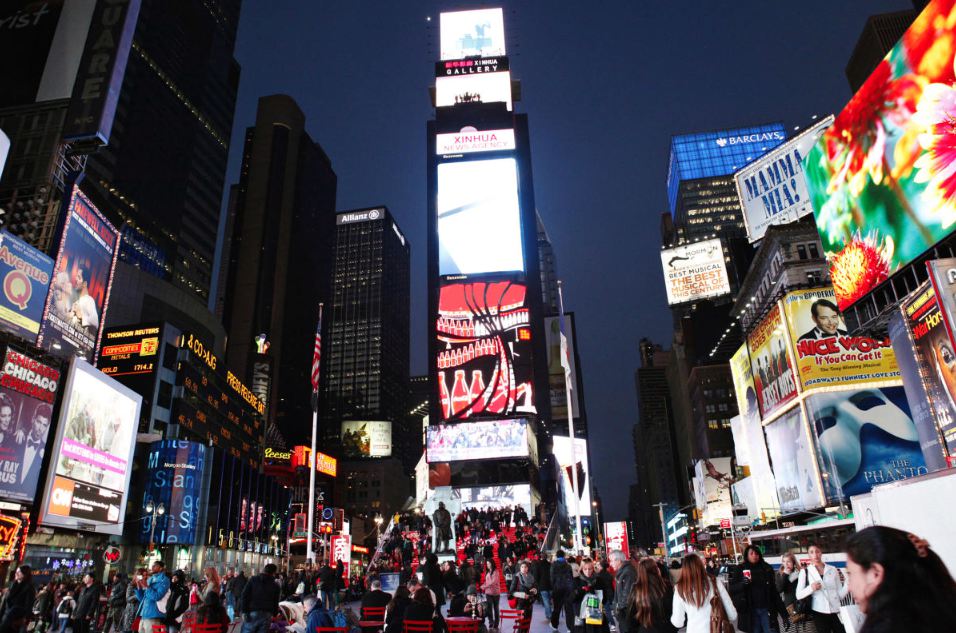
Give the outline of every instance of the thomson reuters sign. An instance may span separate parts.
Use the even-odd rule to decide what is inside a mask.
[[[436,154],[441,156],[455,154],[460,154],[491,151],[510,150],[515,150],[515,138],[513,129],[507,129],[479,131],[472,127],[464,127],[460,132],[440,134],[436,134]]]

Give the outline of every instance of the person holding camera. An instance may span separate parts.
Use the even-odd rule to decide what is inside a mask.
[[[165,566],[163,562],[158,560],[152,563],[150,574],[138,574],[135,579],[136,595],[140,603],[138,633],[152,633],[154,625],[165,625],[166,615],[166,604],[169,599],[171,583],[170,577],[165,573]]]

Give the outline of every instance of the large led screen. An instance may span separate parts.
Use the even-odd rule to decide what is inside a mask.
[[[662,250],[661,257],[669,306],[723,295],[731,292],[722,245],[720,239],[710,239],[695,243]]]
[[[438,165],[437,221],[439,248],[439,275],[477,274],[499,272],[524,271],[524,265],[516,164],[514,158],[446,163]]]
[[[40,517],[41,524],[77,529],[93,527],[97,532],[118,535],[122,533],[137,427],[142,399],[139,395],[92,367],[81,359],[75,358],[72,363],[63,398]]]
[[[439,77],[435,79],[435,107],[455,106],[464,103],[487,103],[500,102],[505,103],[508,111],[513,109],[510,70],[477,74]]]
[[[813,213],[803,168],[803,159],[823,133],[833,122],[834,118],[831,114],[792,139],[735,173],[734,177],[743,212],[748,237],[751,243],[761,240],[769,226],[793,222],[800,218]]]
[[[572,478],[571,467],[577,467],[577,492],[582,515],[590,514],[591,506],[589,468],[587,456],[587,440],[580,438],[574,438],[574,455],[572,459],[571,442],[568,437],[554,436],[552,452],[559,466],[564,480],[565,502],[569,512],[573,514],[575,510],[574,498],[572,494]]]
[[[935,0],[927,6],[840,113],[805,159],[805,172],[819,234],[830,263],[832,281],[841,310],[854,303],[951,232],[956,224],[956,156],[951,149],[956,139],[956,76],[953,69],[956,52],[956,0]]]
[[[836,303],[833,288],[827,287],[794,291],[786,295],[783,300],[791,340],[794,346],[797,375],[803,390],[829,386],[869,383],[876,381],[900,380],[900,374],[890,340],[885,336],[878,339],[859,335],[850,336]]]
[[[506,54],[503,12],[502,8],[492,8],[440,13],[440,52],[442,60],[451,60],[477,56],[501,56]]]
[[[341,438],[343,452],[346,457],[353,458],[376,457],[390,457],[392,453],[392,423],[388,421],[343,421],[341,428]]]
[[[60,378],[60,371],[56,368],[40,362],[9,347],[5,353],[2,371],[0,375],[0,474],[0,498],[17,501],[31,502],[35,499],[38,482]]]
[[[779,305],[774,305],[767,316],[755,326],[749,335],[747,341],[758,405],[763,419],[767,418],[796,398],[797,394],[796,382],[788,351],[787,338]]]
[[[38,339],[38,345],[59,355],[68,356],[76,355],[91,360],[99,342],[100,334],[108,302],[119,245],[119,233],[80,190],[74,185],[71,195],[54,268],[54,275],[48,295]]]
[[[426,452],[428,462],[448,462],[470,460],[528,457],[529,453],[528,427],[526,421],[521,419],[506,419],[491,421],[477,421],[464,424],[442,425],[430,425],[427,429]]]
[[[822,492],[816,468],[814,448],[807,429],[801,409],[798,405],[764,428],[768,451],[777,488],[777,494],[781,510],[784,514],[818,508],[824,505]]]
[[[444,282],[440,289],[436,334],[440,348],[437,354],[437,383],[443,420],[461,420],[477,415],[509,415],[519,413],[534,413],[532,346],[525,284],[509,281],[491,282]]]
[[[481,509],[511,507],[522,506],[530,517],[533,512],[531,488],[529,484],[513,484],[483,487],[467,487],[454,489],[460,494],[462,509]]]
[[[815,438],[818,462],[823,474],[824,491],[829,501],[843,500],[848,502],[851,496],[868,493],[873,486],[909,478],[927,473],[916,428],[902,387],[880,388],[813,394],[806,399],[806,406]]]
[[[2,288],[0,295],[0,328],[5,330],[31,343],[35,343],[40,327],[40,323],[53,271],[53,260],[45,254],[3,230],[0,234],[0,284]]]
[[[149,517],[146,507],[150,504],[157,508],[162,503],[164,510],[163,516],[157,517],[154,530],[149,518],[145,518],[140,524],[138,538],[140,543],[145,544],[150,542],[163,543],[195,544],[199,514],[205,504],[202,498],[202,485],[207,457],[207,447],[202,443],[179,440],[161,440],[150,445],[147,459],[146,490],[140,506],[140,512],[144,517]]]

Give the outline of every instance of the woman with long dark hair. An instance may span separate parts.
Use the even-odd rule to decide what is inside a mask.
[[[6,623],[12,613],[31,614],[36,597],[36,592],[32,580],[32,571],[30,566],[22,565],[15,570],[14,581],[7,591],[0,603],[0,626]]]
[[[487,607],[486,612],[489,624],[489,628],[497,629],[500,621],[500,591],[501,577],[494,562],[490,557],[485,560],[485,576],[480,588],[486,598]]]
[[[626,629],[633,633],[671,633],[675,630],[670,621],[673,607],[673,591],[661,576],[659,568],[653,559],[645,558],[635,564],[636,576],[632,592],[633,599],[629,608],[629,616],[632,620],[631,626]]]
[[[409,590],[405,584],[401,584],[396,589],[392,599],[386,607],[384,629],[385,633],[402,633],[406,609],[411,603],[411,599]]]
[[[866,619],[859,633],[887,633],[899,631],[910,633],[925,633],[951,629],[956,621],[956,583],[938,555],[932,551],[926,541],[900,530],[883,526],[873,526],[851,535],[847,541],[847,565],[849,590]]]
[[[679,628],[685,625],[686,616],[686,633],[709,633],[711,621],[711,600],[716,590],[729,620],[733,622],[737,620],[737,612],[723,584],[708,576],[701,558],[694,553],[684,557],[673,599],[673,610],[670,623]]]

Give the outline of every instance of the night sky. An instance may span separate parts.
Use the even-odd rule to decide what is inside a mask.
[[[633,373],[639,363],[637,342],[644,335],[669,347],[671,336],[659,256],[659,215],[667,208],[665,184],[670,135],[781,120],[790,128],[841,108],[851,95],[843,71],[868,14],[912,8],[907,0],[803,0],[799,2],[643,0],[591,3],[551,0],[475,4],[414,1],[244,0],[236,54],[242,70],[227,183],[236,182],[245,127],[253,124],[258,97],[281,92],[295,97],[306,116],[308,132],[329,154],[338,177],[339,210],[384,204],[393,212],[412,246],[412,375],[426,372],[425,124],[434,115],[428,98],[437,52],[438,13],[443,10],[503,6],[512,74],[522,82],[522,98],[515,110],[529,114],[536,201],[555,248],[567,310],[575,311],[592,445],[593,477],[606,506],[604,520],[625,519],[628,488],[635,480],[631,430],[638,417]]]

